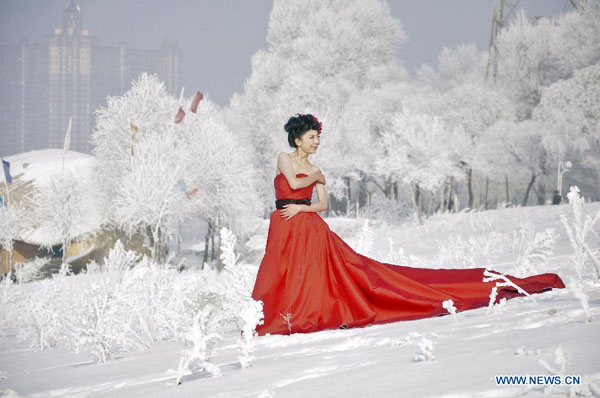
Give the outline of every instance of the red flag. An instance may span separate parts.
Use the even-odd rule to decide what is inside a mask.
[[[175,123],[178,124],[182,122],[184,118],[185,114],[185,112],[181,106],[180,105],[178,112],[175,117]]]
[[[203,94],[199,91],[197,91],[193,100],[190,108],[191,112],[195,113],[197,112],[197,108],[199,104],[199,103],[203,98]]]
[[[185,192],[185,195],[190,199],[198,193],[199,189],[200,188],[195,188],[191,191],[189,191]]]

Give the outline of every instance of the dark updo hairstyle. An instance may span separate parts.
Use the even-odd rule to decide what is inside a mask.
[[[301,114],[297,113],[296,116],[292,116],[284,126],[285,131],[288,132],[288,142],[291,147],[296,148],[297,146],[295,142],[296,137],[300,139],[308,130],[313,130],[318,131],[319,127],[319,122],[314,120],[315,118],[310,114]]]

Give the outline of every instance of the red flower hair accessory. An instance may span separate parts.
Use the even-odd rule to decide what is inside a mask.
[[[322,127],[322,123],[319,121],[318,121],[317,117],[313,116],[313,121],[318,123],[319,126],[317,130],[318,131],[318,135],[322,134],[321,133]]]

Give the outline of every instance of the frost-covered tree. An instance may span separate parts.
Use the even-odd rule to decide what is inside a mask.
[[[562,15],[558,19],[561,30],[561,35],[564,45],[564,55],[572,70],[575,70],[600,63],[600,41],[596,38],[600,37],[600,3],[596,0],[580,0],[578,3],[577,11],[572,11]]]
[[[437,70],[431,66],[426,64],[417,70],[417,80],[439,91],[446,91],[452,88],[467,84],[480,83],[485,80],[485,69],[487,61],[487,54],[477,49],[474,43],[468,44],[460,44],[455,48],[451,48],[444,46],[438,57],[438,65]]]
[[[559,81],[542,90],[540,103],[533,111],[533,118],[544,124],[547,132],[544,136],[544,146],[556,161],[562,160],[568,152],[580,153],[591,149],[596,156],[600,148],[600,65],[596,64],[574,71],[571,78]]]
[[[417,110],[435,115],[441,118],[451,127],[460,127],[464,129],[470,138],[462,149],[461,160],[465,166],[468,200],[468,207],[472,209],[474,202],[473,183],[474,150],[480,135],[490,126],[500,120],[513,120],[515,111],[514,107],[510,100],[492,85],[488,85],[485,80],[485,75],[487,56],[485,52],[477,50],[474,44],[450,48],[444,47],[438,58],[438,65],[437,70],[428,65],[422,66],[417,74],[418,81],[428,88],[417,93],[411,106]]]
[[[600,61],[600,45],[598,39],[600,35],[600,4],[594,0],[580,2],[578,9],[554,18],[543,18],[531,23],[522,9],[499,34],[497,40],[498,54],[498,64],[497,83],[518,106],[517,114],[520,120],[530,117],[533,109],[540,101],[542,88],[562,79],[569,78],[575,70],[596,64]]]
[[[30,201],[31,211],[31,230],[27,233],[33,233],[38,241],[42,241],[42,246],[51,249],[54,242],[58,241],[62,242],[62,262],[66,260],[67,248],[71,243],[83,241],[99,228],[102,221],[99,212],[90,212],[90,209],[101,207],[98,187],[91,179],[80,176],[67,168],[42,183],[35,184],[33,190]]]
[[[367,124],[345,125],[339,120],[351,95],[358,95],[363,98],[369,96],[374,88],[381,87],[382,83],[406,75],[395,63],[396,52],[406,38],[400,22],[392,17],[387,3],[379,0],[354,0],[349,2],[340,0],[295,0],[289,1],[275,0],[271,14],[267,39],[270,48],[257,52],[252,58],[252,75],[246,80],[243,94],[233,96],[230,103],[231,120],[237,131],[249,138],[256,149],[255,167],[263,173],[262,185],[269,186],[274,173],[277,151],[289,150],[283,126],[295,113],[309,113],[317,116],[323,123],[322,145],[315,159],[325,172],[332,170],[328,183],[332,182],[338,172],[346,167],[349,156],[339,156],[341,143],[360,134],[373,137],[374,130],[362,129]],[[270,201],[272,194],[270,190],[263,190],[263,203]],[[344,164],[338,168],[336,161]],[[368,167],[368,163],[359,166]]]
[[[598,112],[590,108],[590,103],[582,104],[573,101],[572,110],[554,112],[552,102],[557,100],[558,90],[565,90],[566,83],[578,69],[585,68],[591,82],[594,78],[589,68],[596,65],[600,55],[597,37],[600,33],[600,8],[597,1],[583,1],[578,10],[551,19],[543,18],[536,21],[530,21],[524,11],[516,14],[500,32],[497,41],[498,54],[496,81],[484,83],[486,54],[477,50],[474,46],[461,45],[454,49],[444,48],[439,57],[437,70],[425,65],[418,71],[418,80],[430,88],[417,93],[413,106],[420,111],[435,114],[451,125],[460,124],[471,134],[473,146],[466,146],[464,161],[467,165],[467,189],[471,206],[474,198],[472,190],[473,170],[484,172],[489,179],[497,176],[492,171],[501,169],[494,162],[510,159],[509,152],[491,149],[487,164],[469,157],[478,152],[487,143],[477,144],[477,138],[497,122],[523,121],[533,117],[547,126],[538,126],[543,148],[534,150],[532,154],[543,155],[536,160],[531,156],[527,156],[539,165],[545,164],[541,177],[534,177],[535,171],[527,176],[513,174],[510,178],[518,184],[527,180],[527,192],[533,189],[538,195],[538,201],[543,203],[552,170],[564,156],[565,149],[582,143],[563,131],[567,129],[576,130],[582,125],[573,120],[583,114],[594,115]],[[592,168],[597,165],[595,156],[585,156],[585,162]],[[590,94],[579,89],[578,101],[586,101]],[[570,103],[563,98],[557,102],[556,107],[568,108]],[[599,130],[593,118],[590,124],[593,132]],[[509,174],[505,173],[504,180],[508,192]],[[494,128],[507,128],[508,124],[500,124]],[[538,184],[537,188],[530,185],[532,179]],[[558,157],[555,153],[563,151],[563,155]]]
[[[498,61],[496,81],[498,85],[517,106],[517,114],[520,121],[530,117],[532,109],[539,103],[541,88],[565,77],[570,73],[570,67],[563,53],[564,49],[561,33],[554,20],[543,18],[534,23],[529,21],[524,10],[520,10],[504,29],[500,31],[497,39]]]
[[[209,231],[214,235],[215,223],[228,222],[238,232],[249,217],[256,215],[255,198],[251,176],[252,163],[247,151],[226,124],[220,110],[206,97],[191,110],[192,99],[181,98],[177,100],[167,94],[165,85],[156,76],[143,73],[124,96],[109,98],[107,107],[99,110],[97,126],[93,136],[94,151],[99,161],[98,181],[108,195],[107,200],[112,222],[129,232],[149,229],[155,258],[164,258],[167,236],[174,232],[176,220],[182,221],[193,213],[203,215],[209,223]]]
[[[381,156],[380,147],[374,143],[379,141],[383,130],[389,127],[393,114],[404,105],[408,105],[410,96],[415,87],[401,78],[399,70],[397,76],[389,78],[387,73],[381,73],[381,86],[353,92],[348,99],[342,112],[331,129],[335,135],[335,142],[326,137],[324,142],[330,155],[325,158],[319,159],[320,164],[328,171],[328,175],[335,178],[328,178],[328,192],[332,192],[338,200],[341,196],[335,188],[348,189],[350,181],[356,181],[368,192],[366,181],[371,183],[384,194],[386,198],[391,199],[394,187],[398,183],[393,178],[379,174],[376,169],[373,160]],[[348,197],[354,202],[358,201],[360,206],[364,206],[366,202],[365,195],[357,195],[358,198]],[[340,179],[336,176],[343,176],[345,184],[336,184]]]
[[[8,262],[6,271],[8,272],[12,269],[13,263],[13,249],[14,241],[18,239],[21,233],[27,224],[28,218],[28,213],[20,200],[14,203],[10,202],[0,207],[0,246],[4,248],[8,253]]]
[[[468,203],[469,208],[473,208],[474,198],[472,182],[473,178],[474,149],[480,136],[486,128],[501,120],[515,120],[515,110],[513,104],[503,95],[496,90],[482,83],[464,84],[448,91],[432,103],[432,110],[452,127],[462,127],[470,138],[462,148],[461,159],[465,164],[465,170],[467,183]]]
[[[419,207],[422,190],[434,191],[442,185],[449,176],[459,180],[465,175],[460,162],[460,153],[468,138],[464,130],[459,127],[449,128],[438,117],[416,112],[405,107],[393,116],[391,126],[383,131],[380,143],[383,156],[375,161],[379,173],[393,176],[412,188],[417,219],[421,220]]]
[[[199,105],[196,113],[189,113],[183,122],[182,140],[185,146],[185,154],[188,166],[182,172],[182,177],[188,187],[201,187],[196,200],[198,210],[208,221],[212,234],[216,234],[225,225],[244,241],[252,230],[251,226],[257,222],[256,218],[261,216],[260,191],[255,190],[261,177],[253,166],[252,145],[242,138],[243,133],[231,129],[222,113],[213,102],[202,100]]]
[[[96,179],[106,197],[103,201],[108,218],[111,222],[116,220],[113,204],[119,182],[132,167],[132,147],[135,154],[135,143],[140,143],[153,134],[158,134],[171,127],[177,108],[177,101],[168,95],[166,87],[156,76],[142,73],[137,80],[132,81],[132,88],[121,96],[107,97],[107,107],[101,107],[96,110],[96,126],[92,134],[93,152],[98,161],[98,166]],[[132,123],[137,129],[137,135],[132,134]]]
[[[94,145],[93,151],[98,160],[97,180],[105,196],[104,200],[108,218],[112,224],[120,227],[129,233],[148,228],[155,259],[165,251],[164,239],[167,233],[165,226],[169,221],[173,207],[168,207],[170,197],[165,191],[165,185],[169,189],[175,185],[179,176],[174,172],[178,171],[176,136],[174,118],[177,108],[177,101],[167,93],[165,85],[156,76],[143,73],[132,84],[132,88],[122,96],[107,97],[107,106],[97,110],[97,123],[92,138]],[[169,141],[163,143],[162,138]]]
[[[513,181],[526,181],[526,188],[522,203],[525,207],[529,200],[530,193],[536,181],[541,178],[550,183],[551,161],[542,142],[545,134],[545,126],[532,120],[517,122],[501,120],[484,131],[477,145],[475,154],[477,167],[486,175],[493,179],[503,179],[510,175]]]
[[[474,202],[474,196],[472,184],[473,175],[474,149],[481,134],[490,126],[500,120],[515,120],[515,111],[513,105],[506,97],[480,80],[479,82],[461,84],[439,95],[435,95],[420,106],[421,111],[433,114],[440,117],[451,128],[460,128],[464,130],[468,138],[458,150],[459,156],[464,165],[467,186],[468,200],[468,207],[472,209]]]
[[[559,81],[547,87],[542,89],[540,103],[533,111],[533,119],[543,124],[543,145],[549,155],[554,175],[560,161],[568,160],[572,161],[574,173],[570,173],[569,177],[588,192],[594,192],[599,193],[598,187],[600,183],[600,158],[598,154],[600,150],[600,65],[592,65],[575,71],[569,79]]]
[[[179,143],[180,139],[171,132],[167,131],[159,134],[153,134],[137,144],[135,154],[130,161],[131,168],[125,173],[116,185],[117,190],[113,201],[115,218],[119,221],[117,225],[131,235],[138,230],[144,231],[146,227],[150,227],[152,236],[152,247],[153,259],[160,262],[164,260],[166,255],[166,238],[174,229],[173,221],[179,217],[184,218],[195,211],[194,201],[177,187],[177,180],[188,166],[187,159],[181,156],[182,152]]]

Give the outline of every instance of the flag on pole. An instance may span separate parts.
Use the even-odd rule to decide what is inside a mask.
[[[131,155],[134,156],[134,146],[137,142],[137,138],[138,128],[134,123],[130,122],[131,140],[132,138],[131,151]]]
[[[195,188],[191,191],[188,191],[187,185],[186,185],[184,180],[182,179],[181,179],[177,181],[176,185],[178,189],[182,192],[184,192],[186,196],[190,199],[199,192],[199,188]]]
[[[199,103],[203,98],[203,94],[199,91],[197,91],[193,100],[190,108],[191,112],[196,113],[197,113],[197,110]]]
[[[5,177],[5,181],[8,183],[12,183],[12,178],[10,174],[10,163],[4,159],[2,160],[4,173]]]
[[[69,149],[70,145],[71,134],[72,126],[72,117],[70,117],[68,123],[68,125],[64,140],[64,154],[66,155]]]
[[[0,207],[7,207],[3,200],[3,198],[4,197],[0,196]]]

